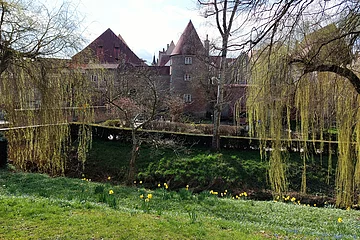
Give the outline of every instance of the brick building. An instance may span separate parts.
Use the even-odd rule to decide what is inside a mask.
[[[216,78],[219,72],[218,68],[220,65],[220,56],[209,56],[209,39],[202,41],[198,35],[194,26],[190,20],[185,29],[181,35],[176,45],[172,41],[166,48],[159,52],[157,59],[154,57],[152,65],[148,67],[129,47],[123,38],[108,29],[80,52],[73,56],[73,60],[84,70],[90,79],[98,89],[103,90],[107,88],[108,84],[121,85],[116,79],[119,79],[119,75],[124,66],[130,66],[134,69],[141,68],[145,68],[153,72],[161,86],[163,99],[168,97],[177,99],[183,103],[183,112],[197,119],[211,118],[213,105],[216,98]],[[224,107],[223,117],[228,118],[233,116],[235,103],[240,99],[241,110],[243,109],[245,102],[247,71],[247,56],[243,55],[237,58],[227,60],[229,71],[227,75],[226,92],[228,93]],[[94,103],[98,105],[105,105],[105,100],[98,97]]]

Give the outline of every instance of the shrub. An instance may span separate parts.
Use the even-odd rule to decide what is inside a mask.
[[[196,187],[195,191],[199,192],[205,189],[214,188],[220,189],[231,188],[241,188],[248,187],[247,183],[253,186],[261,185],[264,187],[266,176],[266,165],[252,160],[242,161],[235,157],[234,159],[229,158],[225,159],[222,154],[199,154],[192,157],[170,158],[162,158],[158,163],[151,162],[145,170],[139,173],[138,178],[151,182],[171,182],[170,187],[174,189],[183,187],[189,185],[192,187]]]

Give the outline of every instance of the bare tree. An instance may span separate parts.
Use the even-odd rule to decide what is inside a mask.
[[[17,60],[21,60],[25,58],[33,59],[39,57],[68,57],[76,51],[82,41],[81,35],[79,29],[81,21],[77,12],[70,2],[63,2],[58,8],[50,9],[38,2],[29,0],[12,0],[8,1],[0,1],[0,74],[4,72],[10,64],[16,64]]]
[[[129,163],[128,183],[130,184],[135,180],[136,166],[136,161],[141,143],[139,136],[138,131],[143,125],[151,121],[155,118],[160,105],[160,98],[163,98],[165,89],[164,84],[159,76],[158,69],[155,67],[141,66],[134,66],[126,64],[127,65],[120,65],[116,79],[114,80],[114,84],[111,94],[108,90],[106,98],[108,102],[113,108],[116,117],[125,121],[125,126],[131,127],[131,138],[132,146],[131,157]]]
[[[227,56],[228,50],[229,38],[232,32],[232,28],[234,20],[237,15],[237,11],[240,4],[239,0],[232,1],[224,0],[216,0],[206,1],[198,0],[198,3],[203,6],[205,6],[211,11],[205,12],[206,16],[211,15],[215,16],[216,25],[219,32],[221,36],[222,42],[220,50],[221,52],[220,75],[217,81],[217,94],[216,103],[214,107],[214,123],[212,144],[212,148],[216,150],[220,150],[220,138],[219,129],[220,123],[224,97],[224,90],[225,78],[227,71]]]

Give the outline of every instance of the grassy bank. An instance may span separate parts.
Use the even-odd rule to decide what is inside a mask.
[[[171,182],[171,188],[182,187],[188,184],[197,187],[196,191],[208,190],[216,188],[223,188],[218,190],[230,189],[241,191],[270,189],[267,178],[268,161],[260,159],[259,151],[253,150],[222,150],[221,153],[213,153],[209,149],[192,147],[183,147],[180,142],[167,146],[155,145],[147,145],[143,144],[140,148],[137,162],[138,180],[141,180],[150,187],[160,182]],[[89,178],[95,179],[98,181],[104,181],[108,175],[112,176],[113,181],[120,183],[124,181],[127,175],[127,171],[130,157],[131,145],[118,141],[103,141],[95,139],[83,172],[81,166],[77,165],[73,170],[71,176],[80,177],[84,174]],[[307,182],[308,192],[320,196],[332,196],[332,192],[334,188],[336,158],[334,156],[332,163],[333,165],[328,175],[328,167],[327,156],[314,155],[310,157],[307,163]],[[303,161],[300,157],[299,153],[291,153],[286,163],[290,191],[299,191],[301,183],[302,175]]]
[[[355,239],[360,238],[360,212],[355,210],[344,210],[334,209],[329,206],[325,208],[319,208],[302,204],[290,198],[284,202],[265,201],[256,201],[248,200],[250,193],[235,196],[229,191],[224,191],[222,198],[220,192],[216,195],[208,191],[198,194],[191,194],[192,187],[184,188],[177,192],[170,191],[167,185],[154,186],[154,191],[146,188],[139,181],[135,187],[127,187],[111,184],[111,179],[103,183],[96,183],[88,179],[52,178],[45,175],[36,174],[13,173],[0,170],[0,239],[266,239],[270,238],[311,239]]]

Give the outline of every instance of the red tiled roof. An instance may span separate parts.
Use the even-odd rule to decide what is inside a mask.
[[[109,28],[97,38],[84,49],[80,52],[73,56],[73,59],[79,59],[83,58],[86,62],[90,62],[94,58],[101,63],[105,64],[106,63],[120,63],[123,61],[130,63],[134,65],[144,65],[144,61],[137,56],[128,46],[120,35],[118,36]]]
[[[174,49],[171,54],[172,55],[192,55],[203,54],[205,53],[205,49],[195,29],[195,28],[190,20],[184,31],[180,37]]]

